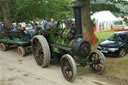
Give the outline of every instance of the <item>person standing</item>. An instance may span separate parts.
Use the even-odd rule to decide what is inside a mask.
[[[49,28],[48,23],[45,17],[43,20],[43,24],[42,28],[45,30]]]
[[[49,22],[49,28],[56,28],[56,23],[54,22],[54,18],[51,18],[51,22]]]

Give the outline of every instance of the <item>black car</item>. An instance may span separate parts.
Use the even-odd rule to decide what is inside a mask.
[[[120,57],[125,56],[128,52],[128,31],[120,31],[122,32],[117,32],[113,34],[106,40],[99,44],[98,49],[99,50],[103,53],[105,54],[103,55],[112,56],[116,56]]]

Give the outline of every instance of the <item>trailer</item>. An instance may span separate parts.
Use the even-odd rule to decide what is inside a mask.
[[[16,31],[16,32],[9,30],[1,30],[0,33],[0,47],[2,51],[4,51],[8,50],[10,46],[15,45],[16,45],[18,49],[18,53],[22,56],[25,56],[27,53],[30,48],[31,50],[31,41],[32,37],[29,35],[25,35],[24,32],[20,31]]]

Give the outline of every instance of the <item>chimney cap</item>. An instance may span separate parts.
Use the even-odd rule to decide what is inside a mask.
[[[77,1],[73,1],[74,7],[73,5],[73,9],[75,7],[82,7],[83,5],[80,1],[76,0]]]
[[[82,6],[76,5],[74,6],[72,7],[74,8],[82,8]]]

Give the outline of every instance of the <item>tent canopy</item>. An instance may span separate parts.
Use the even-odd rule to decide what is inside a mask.
[[[90,17],[95,20],[96,28],[97,33],[98,32],[107,30],[111,30],[112,28],[112,26],[113,22],[118,21],[122,21],[120,19],[116,17],[109,11],[100,11],[102,12],[97,12]]]
[[[119,19],[113,15],[110,11],[100,11],[102,12],[97,12],[91,16],[91,18],[99,21],[99,22],[110,21],[110,22],[113,21],[119,21]]]

